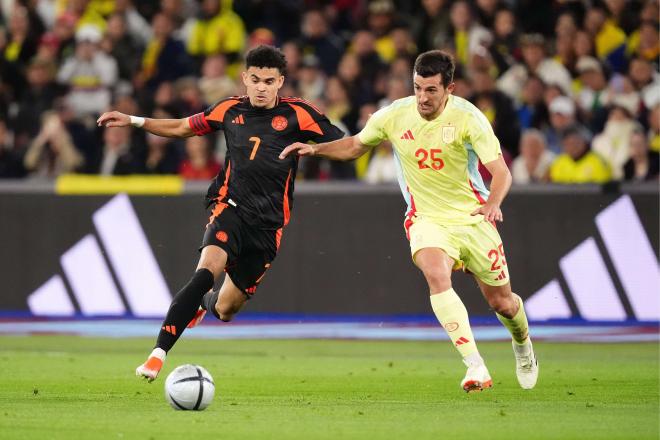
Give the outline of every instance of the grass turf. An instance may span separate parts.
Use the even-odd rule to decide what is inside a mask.
[[[266,341],[223,341],[182,339],[169,357],[161,377],[150,385],[133,376],[134,369],[147,353],[153,341],[141,339],[99,339],[53,336],[0,337],[0,438],[33,439],[118,438],[153,439],[190,438],[249,439],[464,439],[657,439],[659,435],[659,344],[577,344],[535,343],[542,374],[535,390],[521,391],[515,379],[513,356],[508,342],[479,344],[494,380],[494,389],[467,395],[458,387],[465,370],[451,346],[445,342],[330,341],[322,340]],[[176,365],[194,362],[207,368],[214,377],[217,389],[215,401],[203,412],[173,411],[163,398],[163,379]]]

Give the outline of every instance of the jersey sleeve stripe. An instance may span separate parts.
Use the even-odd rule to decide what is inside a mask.
[[[307,110],[300,106],[289,103],[289,104],[294,110],[296,114],[298,121],[299,127],[301,131],[311,131],[323,136],[323,131]]]
[[[228,185],[229,179],[231,172],[231,161],[228,161],[227,168],[225,174],[225,179],[223,185],[218,192],[218,200],[212,213],[209,219],[209,225],[213,222],[215,218],[219,216],[228,204],[221,202],[221,199],[225,197],[227,193],[228,189]]]
[[[198,113],[188,118],[188,122],[189,126],[196,135],[200,136],[211,132],[211,128],[206,121],[203,113]]]
[[[230,99],[219,103],[210,113],[206,118],[213,121],[217,121],[222,123],[226,112],[233,106],[239,103],[240,101],[236,99]]]

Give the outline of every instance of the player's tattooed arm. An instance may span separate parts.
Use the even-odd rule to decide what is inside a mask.
[[[116,111],[104,112],[97,120],[98,126],[113,127],[121,127],[130,125],[141,128],[149,132],[159,136],[180,138],[193,136],[194,133],[188,122],[188,118],[174,119],[159,119],[145,118],[129,115]]]
[[[296,153],[300,156],[320,156],[335,160],[352,160],[361,156],[372,148],[362,144],[357,136],[351,136],[329,142],[316,144],[306,144],[297,142],[286,147],[281,153],[279,157],[282,160],[292,153]]]
[[[503,222],[503,216],[500,207],[511,185],[512,178],[508,168],[501,154],[497,159],[484,164],[484,165],[492,175],[492,179],[490,187],[490,194],[486,203],[470,214],[473,215],[483,215],[485,221],[491,222],[498,221]]]

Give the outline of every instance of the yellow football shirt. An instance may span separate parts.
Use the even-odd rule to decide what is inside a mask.
[[[456,96],[450,95],[446,106],[441,115],[431,121],[426,120],[418,113],[415,95],[400,99],[374,113],[358,136],[361,143],[372,147],[387,139],[393,143],[400,187],[408,206],[407,217],[421,216],[436,220],[446,225],[470,225],[483,221],[483,216],[470,216],[472,212],[487,200],[489,193],[478,171],[479,160],[484,163],[496,160],[501,153],[500,145],[486,117],[471,102]]]
[[[596,153],[590,151],[576,161],[568,155],[564,153],[557,157],[551,166],[550,171],[550,178],[552,182],[566,184],[599,183],[605,183],[611,179],[611,173],[609,168],[602,158]]]

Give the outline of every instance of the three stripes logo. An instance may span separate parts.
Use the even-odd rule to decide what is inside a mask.
[[[458,346],[465,344],[470,342],[470,340],[464,337],[461,337],[456,341],[455,345]]]
[[[244,125],[245,123],[244,118],[242,114],[240,114],[231,121],[231,122],[235,124]]]
[[[503,280],[507,278],[506,274],[503,270],[498,276],[496,279],[498,281]]]
[[[415,139],[411,131],[412,130],[407,130],[400,138],[400,139],[407,140],[415,140]]]
[[[164,330],[169,333],[176,336],[176,326],[172,325],[164,325],[166,326],[162,326],[162,330]]]
[[[559,260],[560,276],[552,280],[525,301],[525,307],[528,317],[533,320],[564,319],[574,317],[568,301],[570,295],[580,316],[588,321],[623,321],[630,318],[642,321],[660,321],[660,268],[651,244],[629,196],[624,195],[598,214],[595,221],[604,248],[601,253],[598,241],[593,237],[589,237]],[[626,310],[624,302],[628,302],[632,317]],[[613,270],[608,270],[607,257]]]
[[[92,217],[98,237],[93,234],[86,235],[61,256],[60,261],[64,276],[54,275],[28,297],[27,301],[31,314],[46,316],[71,316],[79,312],[85,316],[119,316],[131,313],[137,317],[161,317],[165,315],[171,302],[171,295],[136,214],[127,195],[120,193],[95,212]]]

